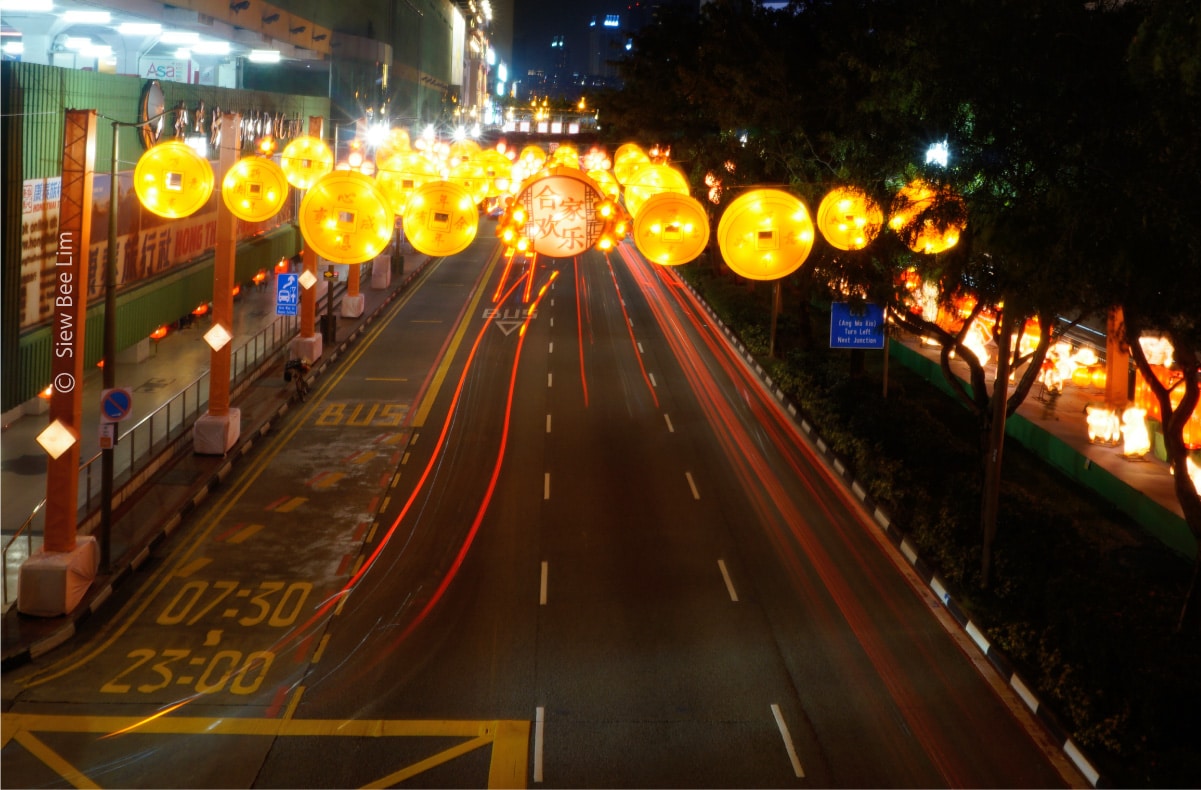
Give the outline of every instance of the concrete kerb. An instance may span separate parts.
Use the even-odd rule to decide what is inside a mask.
[[[905,533],[895,526],[890,516],[876,504],[845,462],[834,453],[796,406],[771,379],[734,331],[727,326],[692,285],[676,275],[719,328],[731,346],[754,372],[764,387],[783,407],[800,429],[805,438],[835,473],[894,547],[942,603],[944,607],[1001,678],[1010,686],[1044,729],[1093,787],[1104,787],[1100,773],[1074,742],[1050,709],[1043,705],[1031,688],[1013,668],[1011,661],[991,642],[956,602],[943,582],[920,557]]]
[[[44,637],[3,656],[0,660],[0,673],[16,668],[58,647],[74,636],[80,624],[100,610],[116,589],[136,572],[155,550],[183,524],[185,518],[224,482],[235,466],[253,450],[259,438],[266,436],[274,423],[286,414],[291,406],[291,398],[287,398],[255,427],[243,434],[243,438],[224,456],[225,462],[211,476],[196,487],[181,509],[170,517],[137,548],[126,553],[127,559],[109,575],[102,586],[88,595],[87,603],[68,615],[61,627]],[[420,274],[434,258],[426,257],[421,264],[408,274],[366,318],[358,322],[354,331],[333,350],[313,372],[314,378],[321,373],[372,323],[395,298],[406,291],[414,278]],[[256,377],[264,375],[271,365],[264,365],[256,373]]]

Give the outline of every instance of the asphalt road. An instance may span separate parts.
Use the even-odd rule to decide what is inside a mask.
[[[462,255],[436,264],[321,381],[305,404],[164,551],[114,616],[89,627],[74,642],[5,677],[5,731],[3,786],[339,787],[362,786],[786,787],[1082,786],[1082,781],[908,570],[670,273],[647,266],[627,245],[618,253],[510,263],[483,239]]]

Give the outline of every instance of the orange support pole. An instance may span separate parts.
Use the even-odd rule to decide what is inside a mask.
[[[52,391],[49,414],[50,425],[38,438],[52,456],[48,463],[43,548],[29,557],[19,569],[17,610],[26,615],[53,617],[70,613],[80,602],[99,570],[100,553],[95,537],[77,538],[79,469],[87,295],[97,112],[93,110],[67,110],[65,115],[58,247],[52,271],[47,272],[54,308],[52,331]],[[53,434],[68,441],[55,443]]]
[[[197,420],[193,430],[194,451],[200,454],[224,455],[236,442],[240,435],[240,410],[230,407],[230,383],[232,342],[226,342],[211,350],[208,411]],[[213,331],[220,327],[233,336],[233,292],[235,285],[235,268],[237,219],[222,200],[217,202],[216,238],[213,269]],[[222,184],[226,173],[236,164],[240,153],[238,129],[240,125],[240,114],[224,113],[221,119],[221,145],[215,182]]]
[[[300,333],[292,342],[290,349],[293,357],[304,358],[315,361],[323,354],[323,337],[316,333],[316,303],[317,285],[307,288],[301,287],[299,312],[300,316]],[[318,272],[318,255],[306,243],[301,252],[303,268],[302,277],[306,271],[317,283],[321,281]],[[308,135],[320,139],[323,134],[323,118],[312,115],[309,119]]]

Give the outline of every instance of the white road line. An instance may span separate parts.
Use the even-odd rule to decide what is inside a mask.
[[[548,472],[544,474],[544,500],[549,500],[550,494],[550,473]]]
[[[790,761],[796,777],[803,778],[804,774],[790,734],[778,704],[772,704],[771,709],[779,730],[783,739]]]
[[[732,602],[738,602],[739,600],[726,566],[723,559],[718,559],[718,565],[726,587],[730,598]]]
[[[551,433],[552,418],[550,414],[547,414],[546,419],[546,433]]]
[[[548,562],[544,561],[541,564],[540,597],[539,603],[544,606],[547,602],[548,566]]]
[[[669,415],[666,413],[663,414],[667,427],[668,431],[674,433],[674,427],[671,420]]]
[[[553,328],[554,324],[554,319],[552,316],[549,320],[549,326]]]
[[[554,344],[552,340],[549,343],[548,353],[553,353],[553,348]]]
[[[550,389],[553,385],[553,374],[548,372],[547,379],[547,385]]]
[[[640,353],[645,354],[645,351],[640,341],[637,344],[638,350],[639,348]]]
[[[686,478],[692,493],[694,499],[699,500],[699,492],[696,485],[690,472],[686,472]]]
[[[657,383],[655,379],[655,377],[653,373],[649,373],[648,375],[650,382],[652,386],[657,388]]]
[[[538,706],[536,711],[534,753],[534,781],[540,783],[543,781],[543,753],[544,731],[544,717],[545,719],[544,707]]]

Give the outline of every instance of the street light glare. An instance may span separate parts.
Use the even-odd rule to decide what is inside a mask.
[[[949,159],[949,149],[947,141],[943,141],[931,144],[927,150],[925,160],[926,164],[935,164],[941,167],[947,167]]]

